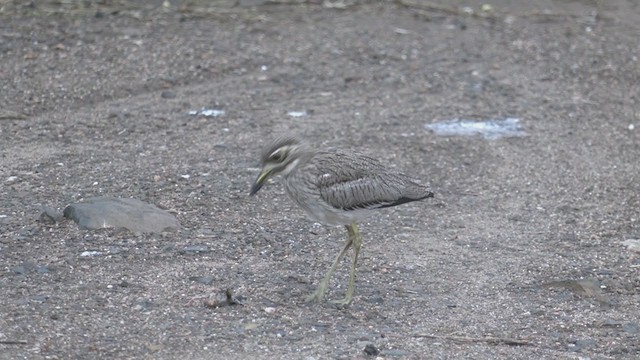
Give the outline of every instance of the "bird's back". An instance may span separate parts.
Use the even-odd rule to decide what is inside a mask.
[[[393,206],[408,202],[420,200],[433,196],[432,192],[409,177],[385,167],[374,158],[358,153],[333,149],[318,152],[297,170],[292,176],[296,178],[291,181],[305,184],[306,190],[312,192],[306,196],[311,196],[323,202],[333,210],[343,214],[350,213],[358,213],[362,210],[366,210]],[[306,208],[309,212],[308,206],[301,205]]]

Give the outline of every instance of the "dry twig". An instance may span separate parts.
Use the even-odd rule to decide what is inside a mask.
[[[7,345],[25,345],[29,343],[25,340],[0,340],[0,344]]]
[[[454,341],[471,343],[476,342],[482,342],[497,345],[524,346],[533,345],[529,341],[517,339],[496,337],[469,337],[463,336],[441,335],[421,334],[417,334],[413,337],[436,339],[450,340]]]

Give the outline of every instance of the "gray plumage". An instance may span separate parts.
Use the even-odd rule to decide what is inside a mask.
[[[366,217],[372,209],[387,207],[418,200],[433,196],[431,192],[405,175],[387,170],[376,160],[366,155],[334,149],[316,152],[284,177],[285,188],[290,197],[308,213],[313,219],[329,225],[346,225]]]
[[[268,178],[278,174],[283,176],[285,189],[290,197],[314,220],[330,225],[346,225],[349,232],[349,239],[340,255],[314,295],[313,299],[320,301],[324,294],[324,289],[340,258],[353,243],[356,250],[351,276],[355,279],[355,263],[360,245],[360,237],[355,223],[368,215],[374,209],[388,207],[433,197],[433,193],[424,186],[404,174],[388,169],[375,159],[369,156],[355,152],[337,149],[313,150],[305,143],[294,137],[284,137],[277,139],[264,149],[261,157],[263,169],[253,185],[250,194],[254,195],[263,185]],[[352,279],[345,303],[352,301],[350,295],[353,291]]]

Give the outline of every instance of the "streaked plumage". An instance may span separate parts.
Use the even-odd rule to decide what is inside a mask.
[[[361,240],[357,229],[356,222],[367,216],[373,209],[383,208],[432,197],[433,193],[425,186],[420,184],[403,174],[387,169],[377,160],[369,156],[345,150],[333,149],[314,151],[305,143],[294,137],[285,137],[277,139],[264,149],[262,155],[262,170],[249,193],[253,196],[262,186],[268,178],[278,174],[283,175],[285,188],[289,196],[315,220],[328,225],[346,225],[349,237],[345,246],[317,290],[309,300],[322,300],[328,281],[340,260],[349,247],[354,245],[355,253],[347,296],[341,303],[350,304],[355,278],[355,267]]]

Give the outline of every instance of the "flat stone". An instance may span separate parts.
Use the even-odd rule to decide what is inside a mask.
[[[210,250],[208,246],[204,245],[189,245],[179,250],[180,255],[181,254],[193,254],[208,253]]]
[[[639,322],[631,322],[627,323],[622,326],[622,330],[628,333],[635,334],[640,334],[640,325],[637,323]]]
[[[372,344],[367,344],[364,348],[363,350],[365,354],[372,356],[376,356],[381,352]]]
[[[204,275],[206,276],[193,276],[189,277],[189,280],[200,283],[205,285],[209,285],[213,283],[215,279],[213,278],[215,277],[208,275]]]
[[[162,91],[161,96],[162,98],[167,99],[171,99],[176,98],[177,94],[175,92],[168,90],[164,91]]]
[[[640,252],[640,239],[629,239],[622,242],[623,245],[627,246],[628,250],[636,252]]]
[[[146,203],[136,199],[126,198],[97,197],[88,199],[84,202],[71,204],[64,209],[64,217],[74,220],[78,224],[80,228],[92,230],[107,228],[124,228],[133,232],[146,233],[154,233],[176,229],[180,227],[178,220],[172,215],[165,211],[158,208],[154,205]]]

